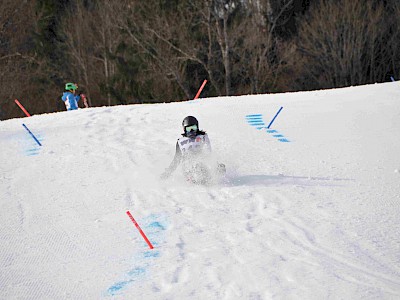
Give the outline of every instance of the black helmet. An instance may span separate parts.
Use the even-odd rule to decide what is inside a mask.
[[[183,128],[188,127],[186,126],[197,125],[198,127],[198,121],[195,117],[191,116],[188,116],[183,119],[182,124]]]
[[[184,130],[184,135],[189,136],[187,137],[192,137],[196,136],[199,129],[198,126],[198,121],[195,117],[191,116],[188,116],[184,118],[182,122],[183,132]],[[186,132],[186,127],[189,127],[194,125],[196,125],[196,129],[195,130],[191,130],[188,132]]]

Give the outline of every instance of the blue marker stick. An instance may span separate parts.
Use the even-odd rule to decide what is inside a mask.
[[[395,80],[393,76],[389,77],[391,78],[392,82],[395,82]]]
[[[267,128],[269,129],[272,124],[275,120],[283,108],[282,106],[271,121]]]
[[[29,130],[25,124],[22,124],[24,127],[32,137],[38,144],[39,146],[43,146],[41,144],[31,131]]]

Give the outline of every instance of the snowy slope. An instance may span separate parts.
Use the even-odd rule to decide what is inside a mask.
[[[400,86],[397,82],[342,89],[295,93],[204,99],[180,103],[94,108],[0,122],[0,299],[400,299]],[[176,141],[181,131],[180,123],[186,115],[194,115],[209,135],[216,158],[226,164],[230,181],[209,186],[194,186],[183,181],[178,170],[171,179],[160,181],[159,176],[172,160]],[[247,115],[259,115],[267,126],[281,106],[283,110],[272,125],[272,132],[249,125]],[[156,248],[150,250],[127,215],[128,209]],[[41,140],[41,148],[21,125],[25,125]]]

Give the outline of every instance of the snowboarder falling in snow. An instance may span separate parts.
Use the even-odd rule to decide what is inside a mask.
[[[176,169],[182,163],[184,175],[187,181],[195,183],[206,183],[210,181],[210,170],[205,166],[207,165],[206,160],[211,156],[211,146],[210,141],[206,132],[199,129],[198,120],[192,116],[188,116],[183,119],[182,125],[184,133],[182,135],[177,141],[175,155],[170,165],[161,176],[162,180],[168,178]],[[217,164],[216,172],[221,175],[224,175],[226,171],[224,164]]]
[[[89,108],[86,97],[84,94],[76,95],[76,90],[78,89],[78,85],[73,83],[66,83],[65,88],[66,92],[63,93],[62,99],[64,102],[67,110],[74,110],[78,109],[78,103],[80,99],[81,97],[82,99],[86,108]]]

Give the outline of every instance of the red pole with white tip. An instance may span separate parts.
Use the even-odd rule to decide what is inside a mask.
[[[31,116],[27,111],[17,99],[15,99],[15,102],[21,109],[25,114],[27,117],[31,117]]]
[[[130,211],[128,211],[126,212],[129,217],[136,227],[148,245],[150,249],[151,249],[155,248],[153,246],[144,233],[140,227],[131,214]]]
[[[203,83],[197,93],[194,99],[195,100],[199,97],[203,89],[207,82],[207,80],[204,80]]]

